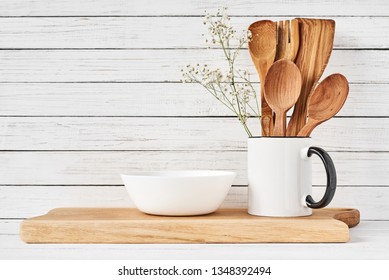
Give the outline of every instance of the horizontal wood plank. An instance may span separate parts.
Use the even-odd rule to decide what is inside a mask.
[[[1,219],[0,222],[0,240],[3,236],[8,235],[17,235],[18,237],[19,233],[19,229],[21,221],[22,220],[8,219]]]
[[[7,18],[0,18],[0,48],[10,49],[25,48],[118,48],[202,48],[207,47],[203,35],[208,33],[207,29],[202,23],[202,19],[198,17],[158,17],[154,18],[144,17],[94,17],[28,18]],[[389,22],[386,17],[352,17],[334,18],[336,22],[336,32],[334,44],[334,48],[389,48],[389,36],[382,36],[389,28]],[[235,17],[231,18],[232,25],[240,34],[253,22],[264,19],[268,19],[276,21],[285,19],[287,17],[265,17]],[[149,28],[152,21],[153,28]]]
[[[0,201],[3,211],[2,218],[15,218],[19,219],[42,215],[54,208],[67,207],[135,207],[124,187],[125,186],[0,186]],[[389,188],[385,187],[363,186],[338,186],[335,196],[329,207],[344,207],[356,208],[360,210],[362,220],[389,220],[389,206],[386,199],[389,195]],[[247,208],[247,187],[232,187],[221,208]],[[324,194],[324,186],[315,186],[313,189],[313,196],[318,199]],[[10,233],[3,231],[0,227],[0,235]]]
[[[227,65],[220,50],[215,49],[195,50],[188,49],[182,50],[160,50],[155,50],[30,50],[0,50],[0,78],[2,82],[88,82],[92,81],[99,82],[143,82],[147,81],[154,82],[181,81],[182,77],[180,72],[181,68],[188,64],[206,63],[211,66],[222,67],[224,70]],[[387,74],[389,70],[389,52],[373,50],[334,50],[328,66],[325,72],[324,77],[333,72],[339,72],[345,75],[351,83],[387,83]],[[247,51],[241,53],[241,56],[237,62],[236,68],[248,69],[251,73],[254,81],[258,81],[257,74]]]
[[[233,170],[239,173],[234,183],[240,185],[247,184],[247,153],[243,151],[137,151],[71,152],[67,151],[59,152],[38,152],[2,152],[0,158],[0,184],[92,184],[96,185],[105,184],[122,184],[119,174],[137,171],[188,169],[206,169]],[[389,177],[388,169],[389,165],[388,153],[344,152],[331,152],[338,174],[338,185],[388,185]],[[323,184],[325,180],[325,174],[322,164],[318,158],[313,158],[313,184]]]
[[[0,117],[0,150],[32,150],[147,150],[151,151],[162,150],[217,150],[221,151],[232,150],[247,150],[247,136],[239,122],[236,118],[156,118],[90,117],[86,118],[46,117],[27,118],[23,117]],[[321,146],[329,151],[382,151],[389,152],[389,118],[338,118],[330,120],[316,128],[312,134],[315,144]],[[259,135],[260,131],[260,126],[258,118],[250,121],[252,131]]]
[[[90,15],[97,16],[101,15],[108,16],[140,16],[183,15],[202,15],[205,9],[210,11],[214,11],[219,8],[224,7],[229,7],[231,15],[293,15],[297,16],[302,15],[331,15],[335,16],[350,15],[377,16],[388,15],[388,10],[389,4],[384,0],[359,1],[347,0],[343,1],[339,0],[332,1],[312,0],[297,1],[299,0],[276,1],[258,0],[235,1],[231,0],[223,1],[163,0],[165,1],[144,0],[141,5],[137,2],[125,0],[83,0],[82,2],[75,0],[58,0],[54,1],[34,0],[4,0],[0,2],[0,16],[83,16]]]
[[[0,83],[0,101],[1,107],[0,116],[233,116],[233,114],[198,84],[165,83],[30,83]],[[344,106],[337,116],[388,116],[387,105],[389,101],[389,84],[351,84],[348,99]]]

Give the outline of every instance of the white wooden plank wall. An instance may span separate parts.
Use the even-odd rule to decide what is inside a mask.
[[[334,18],[337,24],[334,49],[326,74],[337,72],[345,74],[351,82],[349,100],[336,118],[319,127],[313,134],[314,142],[330,151],[337,167],[340,185],[333,206],[358,207],[364,220],[389,220],[389,39],[387,32],[389,25],[389,2],[385,0],[359,1],[294,1],[237,0],[233,1],[190,1],[62,0],[54,1],[32,0],[1,0],[0,8],[0,229],[12,225],[12,232],[17,231],[12,221],[41,214],[54,207],[73,206],[121,206],[132,205],[125,192],[118,173],[141,169],[192,168],[237,170],[239,175],[224,207],[245,207],[247,195],[246,164],[246,136],[235,118],[197,85],[180,83],[180,68],[188,63],[200,62],[223,65],[221,49],[206,49],[201,34],[205,32],[200,17],[205,9],[212,11],[224,6],[229,7],[234,25],[241,30],[257,19],[268,18],[278,20],[298,16]],[[319,162],[314,161],[314,192],[318,197],[323,191],[324,174]],[[256,75],[246,50],[241,57],[239,64]]]

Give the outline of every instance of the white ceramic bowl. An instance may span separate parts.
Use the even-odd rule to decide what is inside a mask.
[[[184,170],[182,171],[140,172],[123,175],[121,176],[127,190],[136,207],[141,211],[150,214],[172,216],[184,216],[208,214],[217,210],[225,198],[237,173],[226,171],[190,170]]]

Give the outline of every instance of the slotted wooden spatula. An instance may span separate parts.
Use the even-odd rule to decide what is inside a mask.
[[[282,59],[286,59],[290,60],[294,63],[299,47],[299,24],[297,18],[292,20],[278,21],[277,24],[277,49],[275,61]]]
[[[296,136],[304,125],[306,124],[307,112],[307,104],[309,96],[323,73],[328,62],[332,51],[335,28],[335,21],[331,20],[309,19],[299,18],[300,38],[300,43],[299,50],[297,55],[296,64],[300,70],[302,77],[302,86],[300,96],[294,108],[293,114],[288,126],[286,134],[288,136]]]

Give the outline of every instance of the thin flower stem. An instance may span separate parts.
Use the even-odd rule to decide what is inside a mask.
[[[252,135],[246,123],[246,121],[245,121],[240,117],[239,119],[245,130],[249,137],[252,137]]]
[[[224,51],[225,56],[230,63],[230,59],[229,54],[231,53],[227,53],[226,49],[222,40],[221,41],[221,37],[219,33],[218,35],[220,40],[220,43],[222,47],[223,53]]]
[[[234,108],[229,106],[228,104],[223,101],[214,93],[208,88],[206,87],[204,87],[207,91],[211,93],[215,98],[229,109],[234,113],[236,114],[236,112]]]
[[[258,100],[258,97],[254,88],[251,82],[245,77],[241,75],[239,71],[237,71],[237,73],[240,77],[241,78],[247,83],[252,90],[253,94],[254,92],[254,97],[256,105],[258,111],[257,111],[256,115],[260,122],[261,122],[261,113]]]
[[[238,113],[234,107],[234,106],[230,101],[224,94],[220,86],[220,84],[217,84],[220,89],[220,93],[221,91],[223,95],[230,104],[232,108],[231,109],[228,105],[227,107],[237,115],[239,120],[243,126],[245,130],[249,137],[252,137],[252,135],[249,129],[246,124],[242,119],[242,117],[241,113]],[[216,98],[224,104],[218,97],[217,98],[215,93],[214,95],[207,87],[206,89],[213,94]],[[212,84],[211,85],[213,90],[216,92],[216,90]],[[240,108],[238,106],[239,110],[240,112]]]
[[[231,86],[234,93],[236,93],[235,97],[236,99],[239,115],[239,116],[241,120],[242,124],[244,124],[244,126],[246,126],[242,119],[241,105],[238,97],[236,88],[235,83],[234,75],[232,75],[231,80]],[[234,73],[234,66],[229,59],[228,60],[230,67],[230,72],[233,73]]]
[[[225,99],[229,103],[231,107],[230,107],[232,111],[236,114],[239,114],[236,111],[235,107],[234,106],[224,93],[222,91],[220,87],[220,84],[218,84],[218,86],[220,89],[220,91]],[[216,90],[213,84],[211,84],[212,88],[212,91],[213,89],[216,93],[217,90],[217,88]]]
[[[257,117],[257,111],[255,111],[255,110],[248,102],[247,104],[248,108],[251,109],[254,114],[255,117]]]
[[[194,75],[190,75],[191,79],[195,82],[201,85],[210,93],[219,101],[229,109],[233,112],[236,113],[236,112],[231,103],[229,102],[230,104],[230,105],[226,103],[217,96],[216,91],[213,86],[211,83],[211,85],[214,91],[213,93],[207,86],[203,85],[201,81],[197,79]],[[228,99],[226,100],[229,101]],[[232,107],[229,106],[231,105]]]
[[[235,94],[236,93],[237,93],[235,85],[234,77],[233,72],[234,74],[234,67],[229,55],[230,55],[229,51],[227,54],[226,48],[221,38],[220,33],[218,33],[218,37],[219,37],[222,48],[226,58],[229,64],[230,72],[231,73],[232,73],[230,86]],[[238,99],[238,97],[236,97],[237,105],[239,113],[239,116],[237,116],[241,119],[242,114],[241,112],[240,103]]]
[[[232,107],[234,108],[235,113],[237,113],[235,108],[233,104],[230,100],[225,94],[223,90],[220,85],[220,83],[217,83],[217,85],[219,89],[217,89],[213,87],[214,90],[220,92],[227,101],[231,106]]]
[[[246,124],[246,123],[241,121],[241,123],[243,126],[245,130],[249,137],[252,137],[252,134]]]
[[[240,51],[240,50],[243,46],[245,42],[246,41],[242,40],[241,41],[239,45],[234,53],[234,55],[232,61],[233,62],[235,62],[235,60]]]
[[[230,52],[228,48],[229,45],[229,40],[228,39],[226,43],[228,44],[227,46],[228,52],[226,50],[226,46],[225,46],[221,37],[220,33],[218,33],[219,40],[226,58],[229,64],[230,72],[231,74],[232,72],[231,80],[231,84],[233,88],[234,92],[237,92],[235,86],[234,77],[233,72],[234,74],[234,68],[233,63],[230,58]],[[239,111],[240,116],[241,114],[240,106],[238,98],[236,98]]]
[[[208,88],[204,86],[203,86],[206,90],[212,94],[215,98],[229,109],[236,114],[236,112],[234,108],[232,107],[230,107],[230,105],[226,103],[217,96],[217,94],[213,92]],[[229,101],[228,99],[227,101]]]

